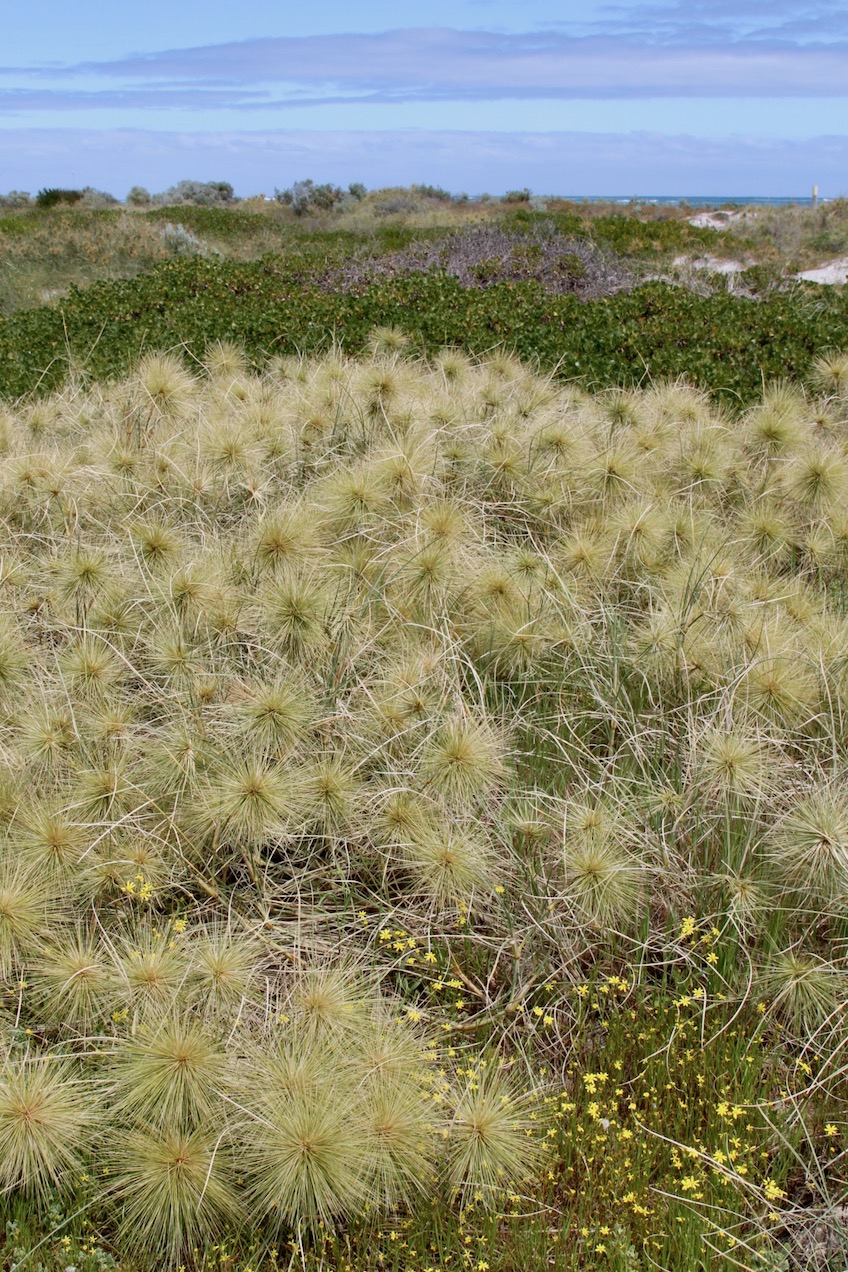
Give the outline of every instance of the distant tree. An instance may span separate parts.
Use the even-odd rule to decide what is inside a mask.
[[[50,208],[59,205],[72,205],[80,202],[84,198],[81,190],[58,188],[42,188],[36,196],[36,206],[43,208]]]
[[[87,185],[82,191],[81,204],[87,208],[96,209],[102,209],[116,206],[119,202],[115,196],[108,192],[99,190]]]
[[[149,191],[145,188],[141,186],[133,186],[128,193],[126,199],[127,206],[138,207],[149,207],[152,201],[152,197]]]
[[[296,215],[300,216],[314,212],[331,210],[345,199],[345,193],[341,188],[330,183],[317,184],[309,178],[298,182],[283,190],[275,189],[275,198],[277,202],[290,206]]]
[[[7,209],[18,209],[26,207],[30,205],[32,201],[30,194],[23,191],[13,190],[4,195],[0,195],[0,208]]]
[[[194,180],[182,180],[167,190],[153,196],[153,203],[162,206],[171,206],[179,204],[192,204],[200,206],[219,206],[231,204],[235,201],[233,186],[229,183],[220,181],[202,182]]]
[[[367,188],[362,182],[353,182],[348,187],[348,193],[352,198],[358,202],[362,200],[367,193]]]
[[[443,202],[449,202],[453,201],[453,197],[450,191],[442,187],[429,184],[413,184],[410,188],[413,194],[417,196]]]
[[[507,191],[503,197],[503,201],[507,203],[529,203],[531,199],[531,190],[526,187],[524,189],[512,190]]]

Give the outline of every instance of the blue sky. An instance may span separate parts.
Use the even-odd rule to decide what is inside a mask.
[[[88,183],[121,195],[136,182],[158,190],[182,177],[232,180],[240,194],[271,190],[301,177],[376,185],[427,181],[476,192],[526,185],[541,193],[806,194],[815,181],[825,194],[848,193],[848,5],[842,0],[431,0],[426,4],[381,0],[315,0],[310,4],[265,0],[151,0],[131,7],[95,0],[46,1],[17,9],[0,45],[0,189]]]

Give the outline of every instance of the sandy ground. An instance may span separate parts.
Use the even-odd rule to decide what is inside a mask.
[[[705,255],[697,258],[679,257],[672,262],[677,268],[687,267],[731,276],[741,272],[754,263]],[[797,279],[825,285],[848,285],[848,257],[843,257],[825,263],[818,267],[793,275]],[[745,218],[749,212],[746,208],[731,210],[712,210],[698,213],[688,219],[690,224],[698,228],[725,229],[733,222]]]
[[[799,279],[827,285],[843,285],[848,283],[848,257],[841,257],[817,268],[802,272],[795,276]]]
[[[746,208],[734,210],[704,211],[688,218],[690,225],[699,228],[709,228],[721,230],[737,220],[744,219],[746,215]]]
[[[721,274],[730,275],[744,271],[751,264],[735,259],[720,258],[710,255],[693,258],[685,256],[680,256],[674,259],[673,264],[677,268],[686,267]]]

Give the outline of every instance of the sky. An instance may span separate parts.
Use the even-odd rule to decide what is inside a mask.
[[[270,193],[300,179],[384,186],[424,182],[474,194],[528,186],[537,194],[787,196],[848,194],[848,5],[845,0],[432,0],[297,0],[148,0],[138,5],[116,5],[113,0],[44,0],[17,7],[0,43],[0,190],[91,185],[123,197],[132,184],[159,191],[183,178],[231,181],[239,194]]]

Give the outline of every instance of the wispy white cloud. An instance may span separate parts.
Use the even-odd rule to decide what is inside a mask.
[[[153,109],[196,108],[198,104],[197,88],[193,86],[170,88],[156,85],[133,88],[117,88],[90,90],[76,90],[65,88],[0,88],[0,114],[18,114],[28,111],[72,111]],[[203,89],[203,104],[207,107],[248,107],[253,99],[261,100],[267,97],[267,92],[252,92],[243,90]]]
[[[848,34],[848,17],[843,0],[738,0],[660,0],[637,0],[630,3],[615,3],[602,6],[596,18],[581,25],[582,32],[646,40],[651,42],[676,44],[689,42],[712,44],[718,41],[740,43],[754,42],[762,39],[783,41],[798,45],[844,39]],[[573,23],[565,21],[554,24],[560,29],[576,31]]]
[[[114,91],[131,83],[137,105],[156,107],[167,101],[161,94],[186,92],[199,110],[226,104],[243,110],[345,101],[383,102],[472,101],[546,98],[572,100],[672,97],[848,97],[848,40],[798,44],[775,36],[712,42],[657,39],[657,14],[676,11],[653,6],[627,9],[628,32],[579,36],[552,29],[514,34],[449,29],[399,29],[380,33],[251,39],[232,43],[168,50],[109,62],[76,65],[61,72],[31,66],[27,76],[72,94],[80,82],[79,110],[98,105],[95,84]],[[0,110],[42,109],[38,95],[0,100]],[[639,14],[646,18],[642,35]]]
[[[848,193],[848,137],[822,136],[796,142],[750,138],[701,138],[653,133],[541,132],[511,133],[415,130],[362,132],[316,131],[174,133],[145,130],[0,129],[0,167],[9,186],[34,189],[46,183],[105,186],[120,194],[137,182],[158,190],[183,177],[232,180],[241,195],[271,190],[307,175],[346,183],[359,179],[372,186],[425,180],[472,192],[528,185],[537,192],[579,194],[802,195],[817,181],[824,194]]]

